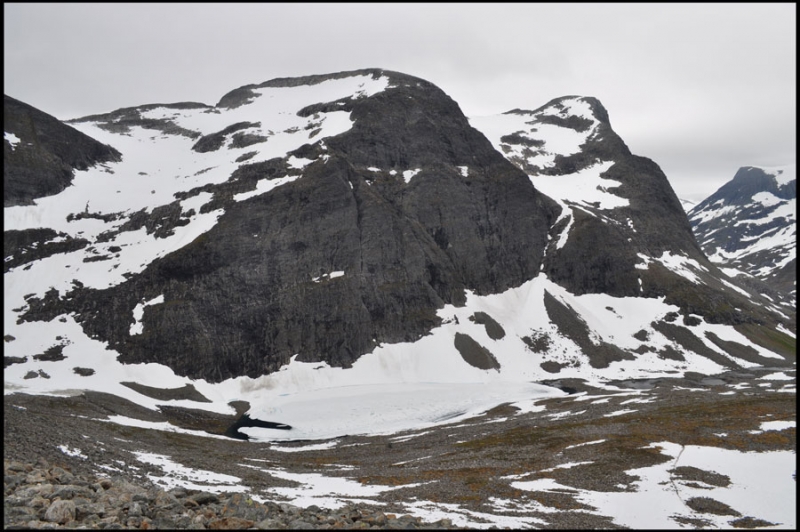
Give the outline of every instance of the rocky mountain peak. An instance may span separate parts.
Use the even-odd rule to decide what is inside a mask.
[[[222,379],[244,374],[255,377],[276,370],[299,353],[299,360],[319,360],[345,367],[380,343],[416,340],[442,321],[435,312],[445,304],[464,304],[466,289],[482,294],[498,292],[532,279],[540,269],[549,229],[559,210],[556,203],[537,192],[525,175],[497,153],[483,135],[471,128],[456,103],[437,87],[407,75],[370,70],[262,83],[230,94],[252,94],[239,104],[212,108],[197,105],[145,106],[82,119],[74,122],[123,141],[132,135],[156,146],[174,143],[173,157],[184,160],[177,178],[166,173],[153,191],[157,203],[143,211],[105,213],[112,227],[96,237],[103,241],[101,256],[119,264],[118,242],[143,226],[158,239],[168,239],[197,218],[210,218],[211,228],[166,254],[162,253],[107,287],[91,286],[89,278],[63,287],[65,294],[31,299],[23,320],[36,320],[72,311],[87,332],[121,353],[124,362],[161,362],[188,376]],[[130,334],[136,306],[162,296],[164,303],[147,307],[144,317],[146,335]],[[125,173],[150,175],[132,150]],[[220,176],[197,187],[206,172]]]
[[[776,301],[780,301],[793,306],[796,299],[796,165],[788,165],[781,167],[761,167],[749,166],[740,168],[731,180],[706,199],[692,208],[688,213],[699,243],[713,262],[729,270],[732,275],[742,278],[743,282],[753,283],[756,279],[766,284],[756,289]]]
[[[4,94],[4,207],[30,204],[37,198],[57,194],[69,186],[73,179],[75,170],[84,170],[97,164],[119,161],[121,154],[110,146],[102,144],[58,120],[54,117],[9,96]]]
[[[764,193],[771,194],[780,199],[788,200],[796,197],[796,168],[793,164],[783,167],[767,167],[746,166],[739,169],[731,180],[693,209],[695,213],[702,211],[717,202],[722,201],[727,205],[747,205],[753,203],[755,194]]]
[[[696,244],[681,204],[660,168],[649,159],[632,155],[626,145],[611,127],[607,111],[596,98],[568,96],[556,99],[533,111],[514,110],[497,117],[479,117],[472,120],[473,125],[485,133],[495,146],[509,160],[527,173],[535,187],[560,202],[563,208],[561,219],[563,229],[554,246],[558,254],[568,254],[558,261],[553,253],[550,273],[576,291],[598,291],[623,295],[639,294],[641,289],[635,265],[640,261],[636,256],[659,257],[664,251],[679,252],[693,260],[704,261],[702,254]],[[573,230],[580,227],[593,237],[579,245],[587,254],[579,256],[569,255]],[[593,241],[590,253],[584,246]]]

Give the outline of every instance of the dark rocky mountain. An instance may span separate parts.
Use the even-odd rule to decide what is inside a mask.
[[[688,214],[697,238],[706,254],[719,266],[742,272],[742,281],[753,283],[753,278],[767,284],[762,290],[774,299],[784,302],[787,307],[792,308],[796,305],[796,173],[795,166],[780,168],[741,167],[731,180],[706,199],[692,208]]]
[[[533,131],[528,137],[537,140],[536,131],[546,124],[582,132],[591,129],[592,133],[577,153],[556,156],[552,166],[541,168],[529,164],[519,165],[530,174],[535,185],[538,176],[561,176],[579,173],[604,162],[608,168],[601,177],[609,181],[607,193],[624,200],[610,209],[599,202],[586,201],[578,194],[564,200],[570,208],[573,227],[564,246],[552,255],[545,269],[551,277],[575,293],[602,292],[618,296],[663,295],[658,282],[637,271],[636,264],[641,263],[640,254],[650,257],[659,257],[665,252],[682,255],[702,263],[703,256],[696,243],[679,201],[660,168],[650,159],[633,155],[622,140],[611,128],[607,112],[600,102],[591,97],[579,100],[587,104],[591,114],[583,117],[573,113],[564,104],[575,100],[567,97],[554,100],[537,110],[527,113],[519,110],[511,112],[531,119],[525,123]],[[639,286],[638,278],[651,283]],[[509,145],[513,146],[513,138],[508,138]]]
[[[707,259],[697,242],[683,207],[660,168],[652,160],[632,154],[621,138],[612,130],[607,111],[596,98],[569,96],[556,99],[533,111],[513,110],[499,116],[472,119],[472,124],[485,133],[509,160],[528,174],[534,186],[559,202],[565,208],[554,229],[561,232],[559,239],[550,243],[543,270],[552,279],[574,293],[607,293],[615,296],[664,297],[667,303],[678,305],[685,314],[694,313],[713,323],[774,323],[774,318],[759,308],[758,296],[731,285],[732,281]],[[691,276],[679,271],[678,263],[692,271]]]
[[[112,147],[102,144],[58,120],[54,117],[4,94],[4,132],[7,140],[4,144],[4,207],[31,204],[34,199],[59,193],[72,182],[75,170],[82,170],[99,163],[120,160],[121,154]]]
[[[157,363],[170,367],[177,375],[214,382],[240,376],[258,377],[278,371],[292,359],[346,368],[381,345],[417,341],[445,322],[439,311],[446,306],[462,307],[469,297],[499,294],[543,275],[574,296],[590,294],[661,300],[683,314],[683,325],[673,324],[677,314],[637,333],[642,343],[635,349],[602,341],[567,299],[545,291],[540,306],[556,329],[536,337],[519,334],[504,339],[541,356],[541,367],[552,374],[574,364],[548,348],[556,337],[567,338],[589,355],[593,369],[654,352],[683,361],[674,348],[647,342],[658,333],[675,345],[731,368],[740,367],[702,342],[685,327],[701,322],[734,326],[752,343],[790,356],[792,341],[775,327],[794,328],[794,316],[774,312],[762,296],[744,291],[708,260],[693,237],[691,225],[661,169],[651,160],[634,155],[612,130],[606,111],[596,98],[564,97],[533,111],[510,111],[497,129],[473,127],[450,96],[425,80],[394,72],[372,69],[321,76],[274,80],[233,90],[215,106],[193,103],[140,106],[71,121],[73,125],[116,147],[126,159],[96,185],[97,195],[51,208],[52,225],[37,227],[23,211],[6,210],[16,225],[7,235],[15,244],[5,248],[7,274],[40,267],[43,259],[74,257],[69,275],[9,297],[18,324],[75,320],[89,338],[103,342],[124,363]],[[456,331],[453,344],[470,366],[495,371],[501,366],[493,353],[468,335]],[[722,351],[746,360],[765,360],[753,347],[705,334]],[[476,312],[469,320],[503,332],[503,324]],[[81,158],[86,141],[80,141],[73,161]],[[25,174],[34,189],[40,174]]]
[[[90,335],[108,341],[125,362],[161,362],[188,376],[219,380],[240,375],[256,376],[275,371],[297,353],[302,361],[319,359],[345,367],[381,342],[413,341],[441,322],[434,312],[445,303],[463,304],[465,288],[483,294],[502,291],[532,278],[540,268],[548,231],[559,210],[556,204],[536,191],[524,174],[504,159],[479,132],[471,128],[455,102],[429,82],[401,74],[372,70],[348,74],[389,78],[390,89],[370,97],[323,102],[296,111],[309,120],[331,110],[350,112],[354,125],[349,131],[321,142],[304,144],[288,155],[316,160],[305,168],[302,178],[269,193],[236,203],[231,193],[252,190],[257,180],[284,177],[291,170],[285,157],[240,166],[226,183],[204,188],[214,199],[200,210],[226,209],[213,228],[183,248],[151,263],[143,272],[112,288],[97,290],[78,287],[66,297],[51,297],[34,304],[22,319],[50,319],[65,312],[74,312]],[[198,138],[164,122],[138,120],[134,116],[150,107],[85,118],[117,131],[133,125]],[[138,301],[163,293],[167,303],[145,317],[146,335],[130,337],[128,317]],[[294,80],[293,85],[314,85],[338,76]],[[311,278],[340,270],[344,276],[315,282]],[[241,89],[221,99],[222,108],[238,98]],[[398,172],[420,169],[409,183]],[[257,87],[287,86],[284,79]],[[457,167],[470,167],[466,178]]]

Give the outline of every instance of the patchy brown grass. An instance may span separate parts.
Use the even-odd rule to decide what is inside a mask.
[[[723,440],[713,433],[727,432],[731,433],[758,429],[760,422],[771,419],[782,419],[795,416],[796,408],[794,394],[777,394],[773,396],[748,397],[736,395],[729,398],[720,398],[713,402],[702,402],[666,406],[617,416],[578,420],[565,420],[546,426],[518,427],[459,444],[464,449],[479,450],[534,446],[549,452],[557,452],[565,447],[587,441],[585,433],[602,434],[614,441],[616,446],[622,448],[627,456],[652,442],[668,440],[683,445],[706,445],[747,450],[749,444],[756,443],[781,447],[794,439],[794,429],[774,433],[752,434],[731,434]]]

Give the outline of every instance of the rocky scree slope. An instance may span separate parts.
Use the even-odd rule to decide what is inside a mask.
[[[742,272],[741,281],[756,285],[755,280],[762,281],[766,286],[763,291],[789,308],[796,306],[796,170],[793,165],[783,168],[741,167],[731,180],[702,202],[692,208],[688,214],[698,239],[703,249],[713,262],[721,266]]]

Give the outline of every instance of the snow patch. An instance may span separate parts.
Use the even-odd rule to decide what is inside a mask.
[[[13,151],[18,143],[22,140],[18,138],[15,134],[7,132],[4,132],[4,137],[5,141],[9,143],[11,150]]]
[[[796,525],[796,484],[792,475],[796,468],[795,454],[790,451],[747,453],[714,447],[683,446],[669,442],[648,445],[676,459],[653,466],[625,471],[638,479],[631,484],[636,491],[608,492],[580,490],[577,499],[584,504],[599,509],[592,513],[613,516],[614,524],[635,529],[677,529],[683,527],[677,519],[685,518],[698,519],[698,514],[686,506],[686,501],[694,497],[709,497],[728,505],[744,515],[778,524],[780,528],[794,529]],[[732,483],[725,487],[708,486],[694,487],[673,477],[670,470],[681,466],[694,467],[728,476]],[[534,480],[511,482],[512,487],[528,491],[544,491],[575,490],[548,477]],[[729,528],[731,517],[704,513],[701,518],[710,522],[709,528]]]
[[[417,169],[403,171],[403,177],[406,183],[409,183],[412,178],[418,174],[421,170],[421,168],[417,168]]]
[[[344,276],[344,271],[333,271],[335,272],[325,273],[317,277],[312,278],[312,282],[318,283],[324,280],[328,280],[333,279]]]
[[[237,194],[233,196],[234,201],[239,202],[256,196],[261,195],[287,183],[294,181],[300,177],[298,174],[294,176],[287,176],[275,179],[262,179],[257,182],[254,190]]]
[[[158,304],[162,304],[165,300],[163,294],[148,301],[137,304],[133,311],[134,323],[131,325],[129,335],[135,335],[143,333],[143,324],[141,321],[143,317],[145,307]]]
[[[192,469],[175,462],[168,456],[151,453],[134,451],[133,453],[140,462],[156,466],[162,469],[165,475],[161,476],[147,473],[147,477],[153,482],[159,485],[164,489],[169,489],[177,487],[206,491],[248,492],[249,488],[241,484],[241,479],[237,477],[199,469]]]
[[[63,453],[69,456],[76,457],[84,459],[88,459],[88,456],[82,453],[80,449],[75,448],[71,448],[64,445],[60,445],[56,447]]]

